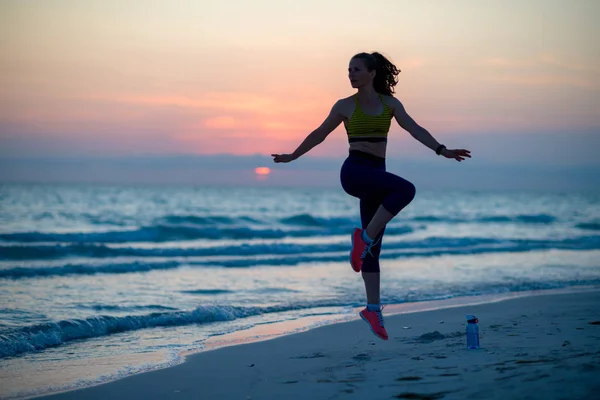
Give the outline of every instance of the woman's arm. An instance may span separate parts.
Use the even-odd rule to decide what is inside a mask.
[[[401,102],[396,97],[392,97],[393,114],[398,124],[420,142],[434,151],[440,146],[440,143],[424,128],[417,124],[407,112]]]
[[[407,131],[416,139],[427,147],[434,151],[438,150],[440,143],[424,128],[418,124],[409,116],[401,102],[393,96],[392,98],[391,105],[395,119],[400,126]],[[439,154],[447,158],[451,158],[460,161],[464,160],[466,158],[471,158],[469,150],[461,149],[456,149],[452,150],[446,149],[444,145]]]
[[[272,154],[275,163],[282,162],[290,162],[300,157],[325,140],[327,136],[343,122],[343,115],[341,111],[341,99],[333,106],[328,116],[321,125],[307,136],[304,140],[292,154]]]

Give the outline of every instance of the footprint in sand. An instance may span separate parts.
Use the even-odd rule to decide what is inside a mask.
[[[359,374],[360,375],[352,375],[345,379],[338,380],[337,382],[340,383],[352,383],[363,382],[365,381],[365,377],[364,376]]]
[[[311,355],[307,355],[292,357],[289,358],[293,359],[309,359],[318,358],[327,357],[327,355],[323,353],[317,352],[318,353],[314,353]]]
[[[528,364],[547,363],[551,363],[557,361],[553,359],[539,359],[537,360],[516,360],[515,363],[518,364]]]
[[[452,393],[457,391],[446,391],[442,392],[427,394],[422,394],[411,392],[402,393],[395,396],[394,397],[398,399],[404,399],[427,400],[434,400],[441,399],[447,394]]]
[[[371,357],[367,354],[362,353],[357,355],[351,358],[354,360],[359,361],[370,361],[371,359]]]
[[[504,373],[506,371],[510,370],[514,370],[517,368],[515,367],[508,366],[504,367],[498,367],[494,369],[500,373]]]
[[[424,378],[417,376],[405,376],[407,377],[402,377],[395,379],[398,381],[416,381],[421,380]]]
[[[496,378],[494,378],[494,381],[500,381],[507,380],[513,378],[522,376],[521,372],[516,374],[508,375]]]
[[[458,332],[458,331],[445,334],[441,334],[438,330],[426,333],[421,335],[413,340],[423,343],[430,343],[438,340],[451,339],[462,338],[465,334],[462,332]]]
[[[542,375],[538,375],[526,378],[521,381],[523,382],[534,382],[541,379],[549,377],[551,375],[545,374],[540,374]]]
[[[593,364],[587,363],[585,363],[580,366],[580,370],[583,372],[588,372],[596,370],[598,367]]]
[[[441,340],[446,339],[444,335],[437,331],[427,333],[423,334],[416,339],[418,341],[422,343],[430,343],[437,340]]]

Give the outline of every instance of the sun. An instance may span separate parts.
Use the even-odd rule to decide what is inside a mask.
[[[255,169],[255,173],[260,176],[265,176],[270,174],[271,172],[270,168],[268,167],[258,167],[256,168]]]

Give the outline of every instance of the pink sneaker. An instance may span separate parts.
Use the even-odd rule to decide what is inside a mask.
[[[384,326],[384,322],[383,317],[381,310],[375,311],[371,311],[366,308],[359,314],[364,321],[368,323],[370,327],[372,332],[378,337],[383,340],[388,340],[388,335],[386,330]]]
[[[372,247],[376,245],[378,241],[373,241],[370,245],[366,244],[362,238],[363,229],[355,228],[351,236],[352,240],[352,248],[350,254],[350,261],[351,265],[355,272],[360,272],[362,268],[363,261],[366,255],[370,253]]]
[[[350,253],[350,262],[353,269],[357,273],[361,271],[363,260],[362,254],[367,246],[362,237],[362,229],[355,228],[351,236],[352,240],[352,247]]]

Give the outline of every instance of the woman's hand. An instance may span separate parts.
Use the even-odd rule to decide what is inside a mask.
[[[466,158],[471,158],[469,150],[461,149],[452,149],[454,150],[446,149],[444,148],[441,152],[440,154],[447,158],[449,158],[454,159],[460,162]]]
[[[296,159],[297,157],[293,154],[272,154],[270,155],[274,157],[273,161],[276,163],[287,163],[292,161]]]

